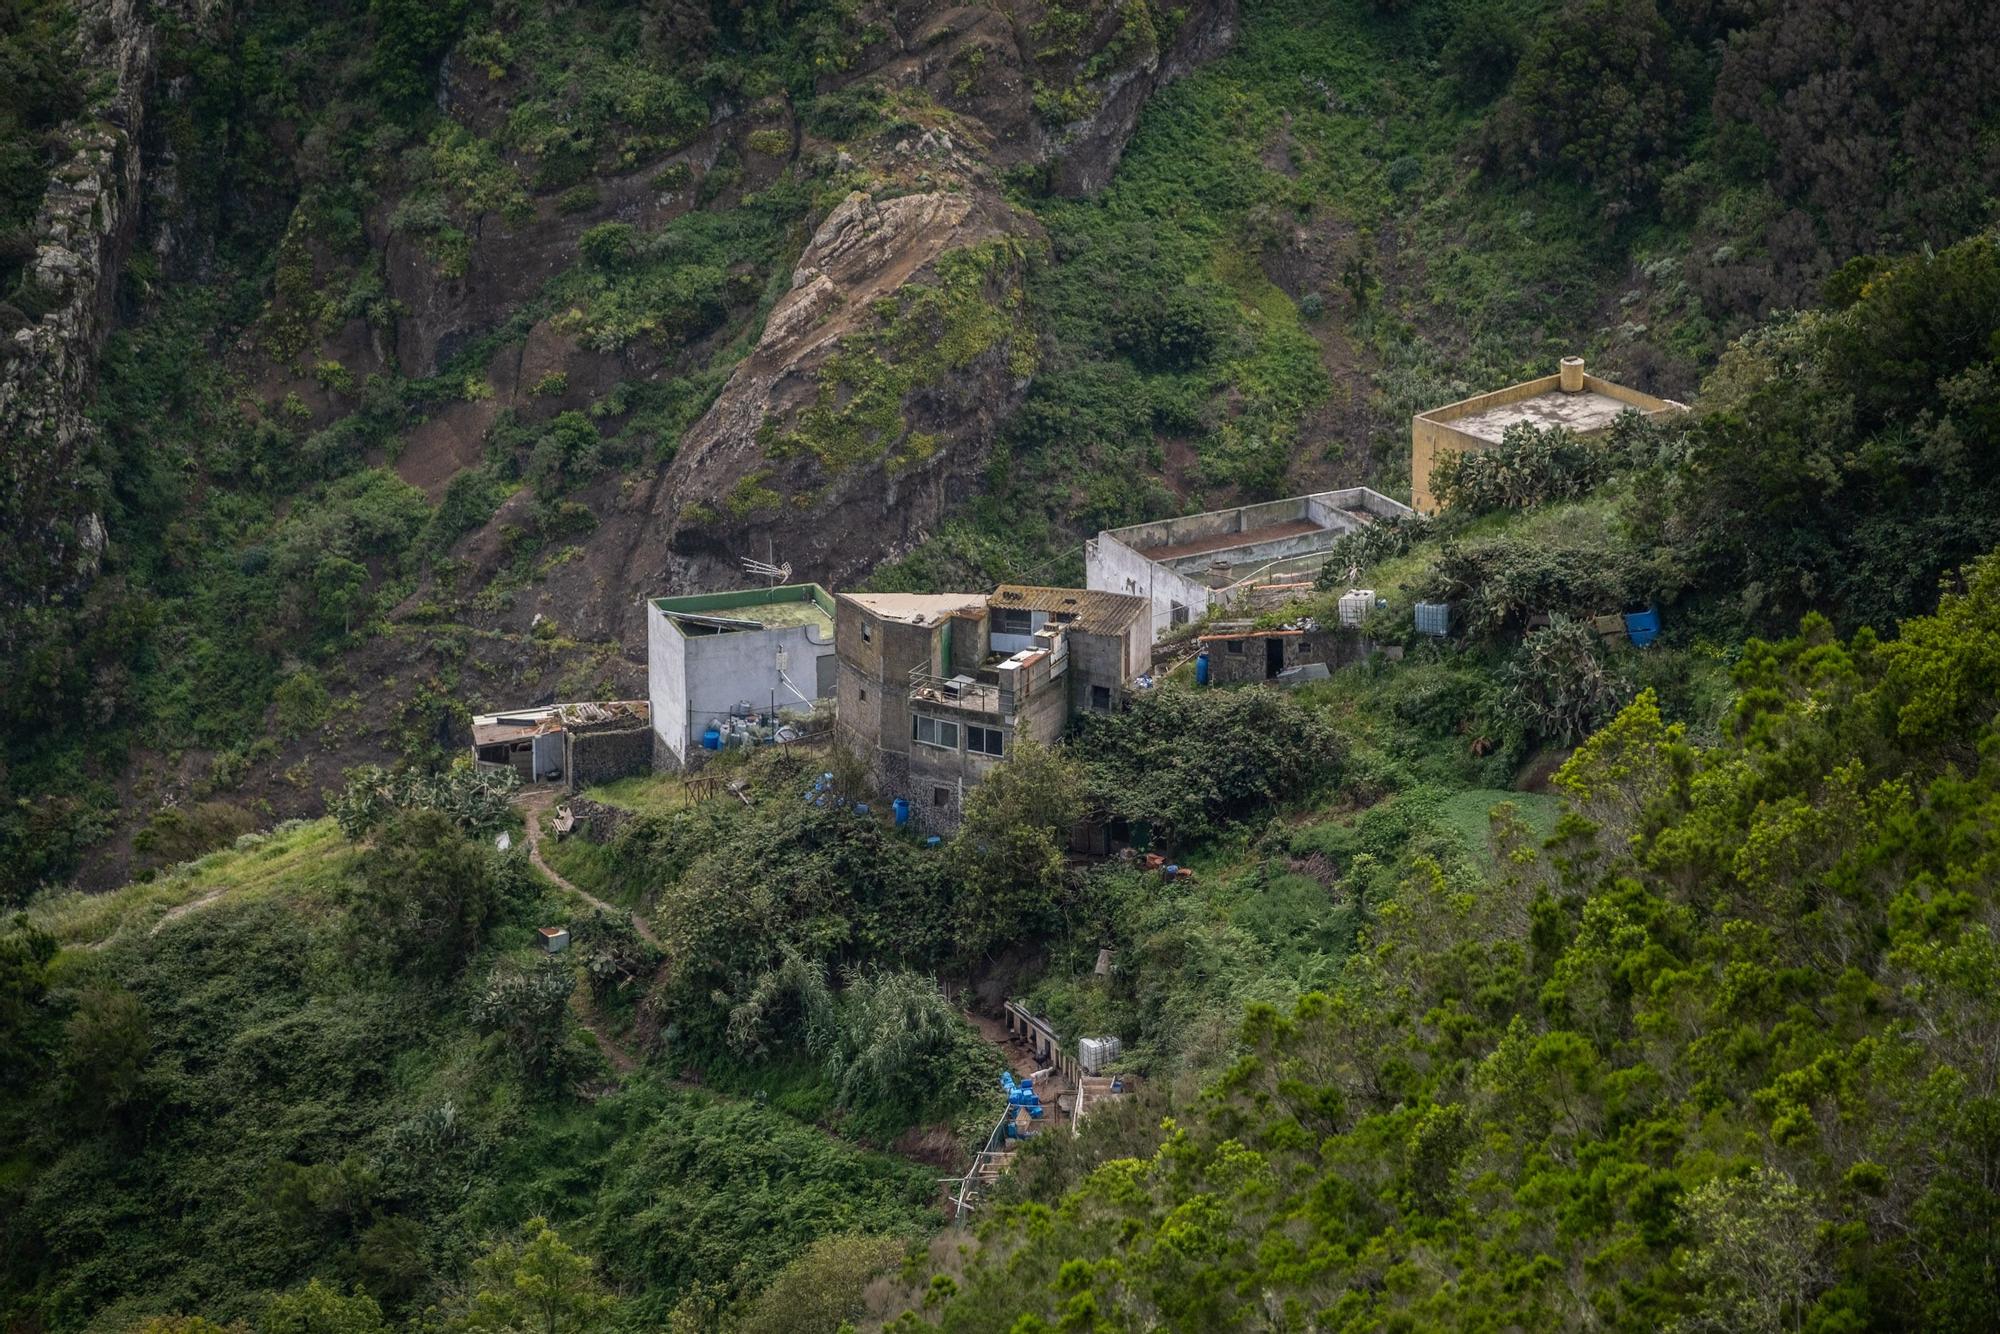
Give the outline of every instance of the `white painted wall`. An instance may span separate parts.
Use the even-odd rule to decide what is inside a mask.
[[[684,636],[670,617],[648,603],[648,677],[654,729],[677,759],[684,763],[710,719],[726,714],[733,704],[745,701],[759,714],[770,709],[774,692],[779,709],[802,708],[821,695],[822,679],[831,685],[833,673],[822,673],[818,660],[834,655],[833,635],[808,624],[772,630]],[[787,676],[799,693],[779,680],[775,658],[781,645],[788,653]]]
[[[1146,597],[1154,604],[1149,639],[1161,636],[1172,627],[1172,605],[1177,601],[1187,607],[1189,620],[1198,619],[1208,608],[1211,590],[1203,583],[1189,579],[1151,560],[1108,533],[1102,533],[1086,545],[1086,588],[1094,590]]]
[[[685,649],[687,639],[669,617],[649,600],[647,607],[648,644],[648,680],[652,727],[667,748],[678,760],[685,762],[689,744]]]

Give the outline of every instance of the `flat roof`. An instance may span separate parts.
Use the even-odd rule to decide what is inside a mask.
[[[840,595],[881,619],[921,626],[933,624],[958,613],[969,611],[984,611],[987,599],[984,595],[965,593],[938,594],[879,593],[851,593]]]
[[[1321,535],[1328,546],[1338,535],[1378,518],[1414,514],[1410,507],[1365,487],[1351,487],[1142,522],[1100,532],[1099,537],[1112,539],[1151,561],[1164,564],[1211,553],[1237,550]],[[1161,541],[1176,529],[1199,528],[1219,521],[1233,525],[1222,531],[1204,533],[1177,541]],[[1313,554],[1315,547],[1294,553],[1301,558]]]
[[[655,598],[651,603],[665,614],[712,633],[747,632],[811,625],[830,630],[833,620],[833,598],[815,582],[763,588]]]
[[[992,607],[1044,611],[1053,616],[1069,616],[1068,624],[1079,632],[1114,634],[1125,630],[1142,617],[1151,615],[1151,602],[1148,598],[1111,592],[1041,586],[1002,584],[987,601]]]
[[[1251,546],[1326,531],[1325,526],[1310,519],[1301,519],[1216,535],[1181,543],[1140,549],[1140,554],[1154,561],[1168,561],[1190,556]]]
[[[1524,423],[1542,430],[1560,426],[1578,434],[1590,434],[1608,429],[1622,412],[1639,410],[1633,405],[1593,390],[1567,394],[1558,388],[1520,401],[1495,406],[1464,416],[1444,419],[1455,429],[1478,438],[1499,443],[1508,428]]]
[[[1686,410],[1683,405],[1591,374],[1582,375],[1582,387],[1576,392],[1563,391],[1560,374],[1540,377],[1418,413],[1417,420],[1434,423],[1486,442],[1499,443],[1509,427],[1524,423],[1541,430],[1559,426],[1583,436],[1607,430],[1622,412],[1635,411],[1648,417]]]

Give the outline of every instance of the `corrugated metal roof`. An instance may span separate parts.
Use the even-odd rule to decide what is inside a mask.
[[[520,710],[510,710],[475,716],[472,721],[474,745],[489,745],[529,736],[563,731],[567,728],[609,724],[627,720],[642,723],[650,720],[650,702],[646,700],[623,700],[567,703]]]
[[[1117,634],[1127,629],[1137,620],[1150,615],[1151,603],[1147,598],[1110,592],[1054,587],[1002,584],[987,601],[994,608],[1040,610],[1055,616],[1067,616],[1071,627],[1084,633]]]

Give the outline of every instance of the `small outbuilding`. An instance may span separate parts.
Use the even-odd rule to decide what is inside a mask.
[[[650,707],[645,700],[564,703],[474,716],[472,726],[474,758],[484,768],[512,768],[524,785],[561,783],[571,790],[646,771],[650,762]]]
[[[1411,478],[1414,509],[1434,515],[1440,507],[1430,488],[1430,474],[1441,459],[1455,454],[1489,449],[1501,443],[1507,430],[1521,424],[1543,429],[1559,426],[1584,439],[1604,434],[1625,411],[1656,418],[1687,411],[1685,405],[1585,373],[1582,357],[1563,357],[1557,373],[1489,392],[1416,414],[1412,420]]]

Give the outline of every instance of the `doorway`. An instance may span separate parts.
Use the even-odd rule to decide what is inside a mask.
[[[1275,636],[1265,639],[1265,675],[1267,680],[1275,679],[1284,668],[1284,639]]]

